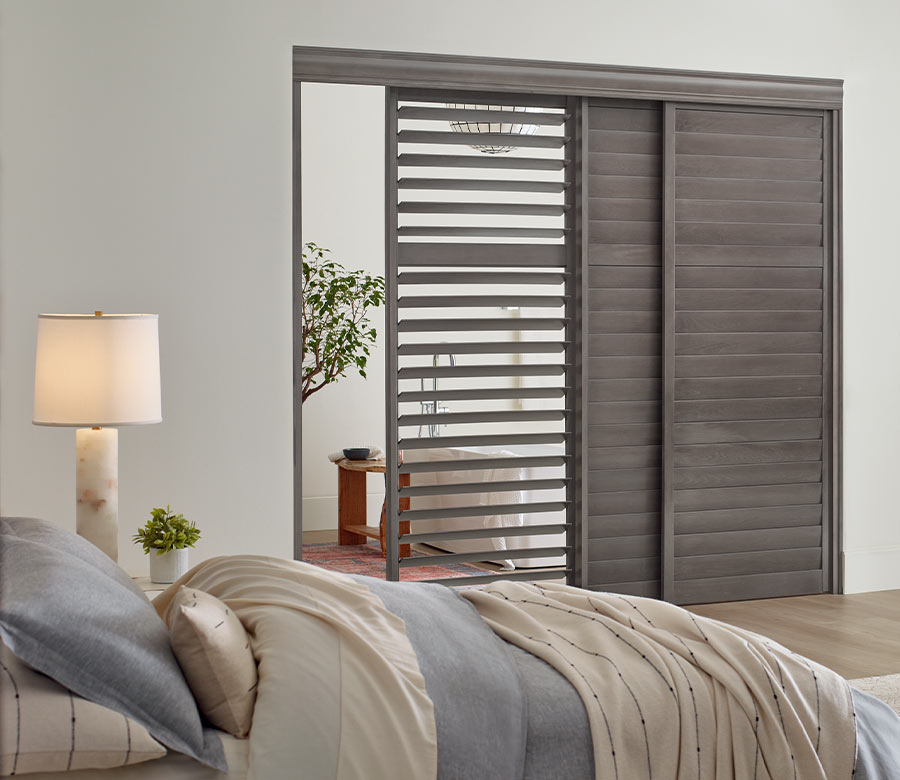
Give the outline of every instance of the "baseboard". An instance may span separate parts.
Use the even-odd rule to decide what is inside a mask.
[[[328,496],[304,497],[302,501],[302,527],[304,532],[337,529],[338,508],[336,495]],[[384,493],[368,493],[367,498],[367,521],[369,525],[378,525],[384,497]]]
[[[843,551],[844,571],[844,592],[848,594],[884,590],[900,589],[900,546],[894,545]]]

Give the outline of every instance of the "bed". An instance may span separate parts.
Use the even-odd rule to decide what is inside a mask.
[[[165,757],[115,769],[33,774],[37,780],[60,777],[132,780],[231,778],[502,778],[640,778],[811,777],[900,778],[900,719],[884,704],[852,689],[833,673],[763,638],[658,602],[551,585],[505,582],[461,591],[425,583],[391,583],[337,574],[303,563],[258,556],[235,556],[204,561],[149,604],[124,574],[81,539],[39,520],[0,520],[0,639],[17,655],[81,697],[89,693],[78,674],[88,666],[106,687],[95,688],[96,700],[141,725],[169,751]],[[187,702],[161,709],[140,700],[159,683],[152,654],[166,655],[167,627],[182,598],[220,602],[246,633],[257,676],[248,738],[237,739],[211,727]],[[108,695],[122,664],[110,662],[115,653],[138,654],[142,661],[123,676],[123,697]],[[45,650],[62,647],[77,670],[48,666]],[[183,727],[167,731],[162,715],[183,718]]]

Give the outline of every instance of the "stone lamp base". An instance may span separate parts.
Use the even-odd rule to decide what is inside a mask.
[[[117,522],[118,506],[118,431],[114,428],[85,428],[76,430],[76,532],[90,541],[117,562],[118,536]]]

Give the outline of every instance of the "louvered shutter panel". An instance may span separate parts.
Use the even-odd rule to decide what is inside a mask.
[[[576,470],[574,371],[579,370],[573,290],[577,280],[574,262],[572,185],[574,100],[559,97],[389,89],[387,101],[387,251],[388,313],[387,574],[395,580],[403,567],[478,561],[542,559],[551,567],[492,573],[468,578],[470,584],[499,577],[533,579],[572,577],[574,568],[574,475]],[[451,552],[425,558],[399,557],[398,546],[424,542]],[[511,125],[531,128],[525,133],[496,132]]]
[[[587,246],[589,269],[585,320],[588,331],[588,449],[587,562],[583,583],[584,587],[652,597],[660,596],[660,498],[661,390],[661,182],[662,166],[661,105],[591,100],[588,111],[587,168],[588,211]]]
[[[668,533],[667,597],[681,604],[822,592],[827,585],[827,548],[823,556],[823,528],[827,520],[827,473],[823,474],[823,449],[829,435],[823,400],[827,401],[827,307],[823,307],[823,271],[826,256],[823,226],[823,115],[666,106],[666,313],[674,319],[664,347],[671,391],[666,410],[667,461],[664,503]]]

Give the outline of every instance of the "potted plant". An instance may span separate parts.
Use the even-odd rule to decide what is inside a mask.
[[[150,555],[150,578],[153,583],[169,584],[174,582],[188,571],[188,548],[192,548],[200,537],[200,531],[193,522],[187,521],[183,514],[174,514],[168,504],[165,509],[155,507],[151,512],[151,518],[133,537],[134,543],[142,545],[145,554]]]
[[[329,258],[330,250],[306,242],[302,256],[302,403],[326,386],[345,376],[348,369],[355,368],[362,377],[366,378],[366,366],[371,347],[375,344],[377,333],[368,318],[369,308],[381,306],[385,300],[385,279],[381,276],[373,276],[361,270],[350,271]]]

